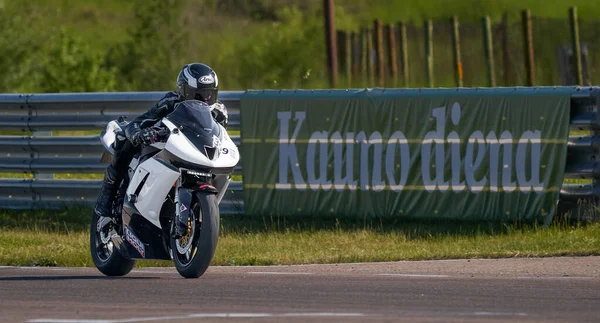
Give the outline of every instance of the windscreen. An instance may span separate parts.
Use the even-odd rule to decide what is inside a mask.
[[[213,119],[210,108],[206,103],[200,101],[188,100],[180,103],[176,106],[173,112],[169,114],[166,118],[176,125],[192,144],[199,150],[207,155],[211,160],[214,155],[214,150],[210,149],[207,150],[206,147],[210,148],[214,147],[214,136],[221,139],[219,126]]]

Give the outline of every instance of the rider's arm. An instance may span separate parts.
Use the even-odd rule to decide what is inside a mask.
[[[136,146],[141,144],[146,145],[153,143],[158,139],[157,135],[151,127],[154,125],[169,113],[173,111],[175,104],[181,101],[181,99],[177,92],[173,91],[168,93],[152,107],[146,112],[136,118],[124,128],[126,138]]]
[[[165,96],[152,106],[148,111],[134,119],[131,123],[137,123],[141,129],[151,126],[155,124],[174,109],[174,105],[182,100],[178,93],[175,91],[171,91],[173,92],[168,92]]]

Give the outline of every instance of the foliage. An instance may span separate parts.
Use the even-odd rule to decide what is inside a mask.
[[[185,32],[182,21],[178,18],[180,2],[173,0],[137,0],[133,2],[135,9],[135,27],[129,32],[130,40],[117,45],[106,55],[110,65],[116,67],[119,73],[120,90],[132,90],[141,91],[160,90],[173,87],[174,73],[183,65],[179,58],[184,46]]]
[[[327,87],[323,31],[322,0],[96,0],[78,1],[56,0],[0,0],[0,92],[126,91],[168,90],[173,88],[177,72],[185,62],[202,61],[217,69],[224,90],[255,88],[318,88]],[[436,38],[441,39],[450,37],[438,25],[447,25],[449,17],[456,15],[471,34],[480,34],[481,17],[488,13],[494,22],[499,22],[505,12],[515,26],[511,41],[515,43],[515,74],[521,75],[520,11],[529,7],[534,17],[560,18],[563,24],[534,25],[536,48],[536,71],[542,84],[557,82],[555,44],[570,43],[569,31],[564,28],[569,6],[578,6],[582,41],[590,44],[590,64],[595,64],[597,48],[597,25],[584,23],[597,18],[600,14],[597,0],[576,0],[546,3],[533,0],[457,0],[450,3],[446,0],[398,1],[336,0],[335,21],[338,29],[353,31],[372,26],[373,19],[380,18],[385,24],[402,20],[416,25],[415,35],[420,35],[424,18],[437,21]],[[474,62],[464,72],[472,81],[468,86],[480,86],[485,78],[468,74],[480,72],[480,38],[464,33],[464,61]],[[416,36],[410,47],[412,79],[422,74],[422,40]],[[444,56],[452,51],[443,40],[440,44],[435,41],[436,64],[445,66]],[[436,85],[453,84],[445,70],[436,70]],[[589,72],[594,76],[596,67],[592,66]]]
[[[33,82],[32,86],[42,92],[81,92],[112,91],[116,89],[116,70],[113,68],[107,68],[103,63],[104,59],[102,54],[92,51],[89,47],[73,36],[68,34],[62,29],[58,34],[52,37],[48,47],[43,51],[45,54],[33,63],[31,63],[31,73]]]
[[[116,89],[115,69],[106,68],[103,64],[104,58],[102,54],[94,51],[77,37],[65,31],[65,29],[51,26],[40,34],[29,28],[30,24],[43,23],[43,15],[34,10],[30,10],[30,15],[19,15],[7,9],[0,12],[0,28],[5,31],[0,39],[0,67],[4,72],[0,82],[1,90],[8,92],[16,90],[21,91],[52,92],[76,92],[109,91]],[[26,24],[27,17],[32,20]]]
[[[305,14],[296,8],[285,8],[276,14],[281,20],[271,23],[271,27],[250,35],[229,54],[232,60],[237,60],[237,77],[241,83],[254,88],[280,88],[284,87],[299,88],[307,87],[318,84],[325,85],[322,81],[325,77],[324,40],[321,24],[320,13]]]

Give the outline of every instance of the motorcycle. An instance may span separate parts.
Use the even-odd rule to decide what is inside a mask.
[[[93,215],[90,231],[90,248],[93,261],[98,270],[108,276],[123,276],[131,271],[137,260],[146,259],[172,260],[179,274],[186,278],[198,278],[205,272],[213,258],[217,244],[219,231],[219,205],[230,182],[230,176],[239,161],[238,149],[223,127],[214,120],[209,106],[203,102],[190,100],[179,103],[172,112],[159,122],[166,138],[149,146],[143,147],[130,163],[128,171],[113,200],[112,210],[114,218]],[[122,142],[116,136],[124,137],[122,128],[127,124],[123,118],[109,122],[100,139],[106,150],[101,160],[106,163],[114,152],[113,145]]]

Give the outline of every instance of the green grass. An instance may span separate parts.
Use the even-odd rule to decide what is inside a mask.
[[[600,255],[600,223],[585,224],[558,222],[546,227],[529,224],[490,223],[437,221],[411,221],[395,219],[366,219],[270,217],[222,216],[219,242],[213,265],[266,265],[410,260],[466,258],[534,257],[574,255]],[[88,223],[91,211],[86,208],[54,211],[4,211],[0,213],[0,247],[0,265],[81,266],[92,266],[88,242]],[[137,266],[172,266],[169,261],[140,261]]]

